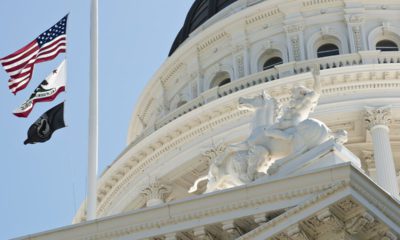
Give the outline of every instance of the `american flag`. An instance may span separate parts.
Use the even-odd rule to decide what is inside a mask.
[[[49,29],[41,34],[35,39],[27,45],[15,52],[7,56],[0,59],[0,62],[3,66],[5,70],[11,77],[8,83],[10,91],[15,94],[26,87],[31,79],[33,74],[34,64],[51,60],[55,58],[58,54],[66,51],[66,31],[68,14]]]

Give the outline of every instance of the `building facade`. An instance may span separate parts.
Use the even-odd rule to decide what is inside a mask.
[[[400,235],[400,206],[399,202],[400,162],[400,15],[400,2],[396,0],[371,1],[367,0],[196,0],[190,10],[183,26],[172,46],[169,56],[149,82],[135,108],[128,132],[127,147],[99,179],[98,194],[97,220],[85,221],[85,203],[78,211],[71,226],[26,237],[21,239],[289,239],[398,239]],[[254,111],[238,108],[240,99],[258,96],[263,90],[281,106],[290,105],[296,87],[315,88],[316,76],[320,84],[319,103],[310,116],[326,124],[332,132],[342,130],[347,132],[346,143],[329,140],[313,146],[295,157],[291,163],[281,167],[277,174],[267,174],[240,186],[226,187],[204,193],[209,186],[202,182],[196,191],[188,192],[196,180],[210,173],[216,155],[224,151],[221,147],[247,141],[256,116]]]

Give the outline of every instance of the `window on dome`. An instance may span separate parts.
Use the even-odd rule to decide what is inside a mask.
[[[282,58],[278,57],[273,57],[269,59],[263,64],[263,70],[271,69],[272,68],[277,65],[282,64],[283,62]]]
[[[284,62],[283,58],[284,54],[278,49],[272,48],[265,50],[260,56],[257,61],[257,69],[258,71],[262,71],[273,68],[275,66],[283,63]]]
[[[398,46],[395,42],[388,40],[380,40],[376,45],[376,50],[385,51],[399,51]]]
[[[218,86],[222,86],[231,82],[231,80],[230,76],[228,72],[220,72],[218,73],[217,73],[211,82],[210,87],[211,88]]]
[[[317,49],[317,56],[318,58],[330,56],[339,55],[339,47],[334,44],[329,43],[321,46]]]

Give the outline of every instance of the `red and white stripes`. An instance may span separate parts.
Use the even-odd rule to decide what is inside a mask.
[[[5,57],[0,59],[0,62],[3,66],[5,70],[10,76],[8,85],[11,92],[15,94],[26,87],[31,79],[35,63],[38,63],[51,60],[55,58],[58,54],[66,51],[66,34],[59,36],[51,41],[45,44],[40,47],[36,39],[27,45],[16,52],[9,55]]]

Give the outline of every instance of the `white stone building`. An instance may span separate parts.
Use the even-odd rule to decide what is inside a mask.
[[[196,0],[188,14],[186,20],[171,49],[170,55],[150,80],[135,109],[128,133],[127,147],[99,179],[98,194],[97,220],[85,222],[85,203],[81,206],[71,226],[28,236],[19,239],[183,239],[349,239],[394,240],[400,237],[399,175],[400,171],[400,51],[400,0]],[[254,112],[238,108],[239,97],[255,97],[264,90],[281,104],[286,105],[292,96],[291,89],[300,85],[310,88],[315,87],[312,71],[319,67],[320,101],[311,117],[322,121],[333,131],[342,129],[348,132],[348,140],[343,145],[330,139],[311,148],[280,166],[278,171],[240,186],[204,193],[207,184],[200,183],[197,192],[187,193],[195,180],[207,174],[214,158],[212,154],[221,151],[221,146],[245,141],[250,136],[252,123],[256,117]]]

